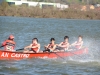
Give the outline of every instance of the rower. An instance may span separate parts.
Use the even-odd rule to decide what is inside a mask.
[[[45,50],[42,52],[53,52],[56,48],[55,40],[56,39],[52,38],[51,37],[50,42],[47,46],[43,46],[45,47]]]
[[[9,38],[2,43],[2,47],[4,47],[4,50],[9,51],[15,51],[14,48],[15,48],[15,44],[16,44],[14,40],[14,36],[12,35],[10,35]]]
[[[82,38],[83,38],[80,34],[78,37],[78,41],[75,41],[72,45],[71,43],[71,47],[73,47],[75,49],[81,49],[83,44]]]
[[[64,51],[68,50],[69,46],[69,41],[68,43],[69,38],[70,37],[66,36],[64,37],[64,41],[57,45],[57,52],[59,50],[60,51]]]
[[[33,38],[32,41],[32,42],[28,47],[27,45],[24,49],[24,53],[38,53],[40,48],[40,44],[38,43],[38,39],[37,38]]]

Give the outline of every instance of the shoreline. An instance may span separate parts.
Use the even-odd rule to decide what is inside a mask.
[[[41,9],[38,7],[30,7],[22,5],[21,6],[17,6],[13,5],[9,6],[8,4],[4,5],[0,5],[0,16],[7,16],[20,17],[24,17],[39,18],[50,18],[65,19],[80,19],[95,20],[100,20],[100,11],[92,10],[87,11],[83,11],[76,9],[78,10],[74,9],[68,8],[64,10],[54,9],[49,8]]]
[[[95,20],[99,21],[100,19],[74,19],[62,18],[43,18],[31,17],[26,17],[14,16],[0,16],[1,17],[10,17],[15,18],[13,17],[18,18],[28,18],[41,19],[55,19],[68,20],[91,20],[89,21]]]

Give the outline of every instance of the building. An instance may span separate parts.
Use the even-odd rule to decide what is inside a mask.
[[[61,10],[65,9],[69,7],[68,5],[58,3],[54,3],[42,2],[36,2],[24,0],[6,0],[6,2],[8,2],[10,4],[19,5],[26,4],[28,6],[35,6],[33,7],[40,6],[38,7],[43,8],[45,6],[51,6],[55,8],[61,9]]]

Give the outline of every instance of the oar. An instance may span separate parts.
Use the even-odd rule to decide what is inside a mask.
[[[66,60],[64,58],[59,55],[55,52],[51,52],[55,54],[62,59]]]
[[[7,44],[0,46],[0,48],[1,48],[7,45]]]
[[[22,49],[16,49],[16,51],[24,50],[24,48],[20,48]]]
[[[3,46],[0,46],[1,49]]]
[[[62,59],[64,60],[66,59],[62,57],[55,52],[52,52]],[[69,52],[77,56],[78,57],[82,58],[82,57],[72,52]]]
[[[67,52],[69,52],[77,56],[78,57],[82,57],[70,51]]]
[[[64,58],[59,55],[55,52],[51,52],[49,53],[53,53],[62,59],[66,60]],[[44,49],[44,51],[45,51],[45,50]]]

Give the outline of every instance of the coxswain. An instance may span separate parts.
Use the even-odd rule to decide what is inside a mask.
[[[56,39],[52,38],[51,37],[50,42],[47,46],[44,46],[45,50],[42,52],[53,52],[56,48],[55,40]]]
[[[75,49],[81,49],[83,45],[83,39],[82,41],[83,38],[80,34],[78,37],[78,41],[75,41],[72,45],[71,43],[71,47],[73,47]]]
[[[64,41],[57,45],[57,50],[61,51],[65,51],[68,50],[69,46],[69,41],[68,43],[69,38],[70,37],[66,36],[64,37]]]
[[[14,50],[15,48],[15,44],[16,44],[14,40],[14,36],[12,35],[10,35],[9,38],[2,43],[2,47],[4,47],[4,50],[9,51],[16,51]]]
[[[32,42],[28,47],[27,45],[24,49],[24,53],[38,53],[40,49],[40,44],[38,43],[38,39],[37,38],[33,38],[32,41]]]

